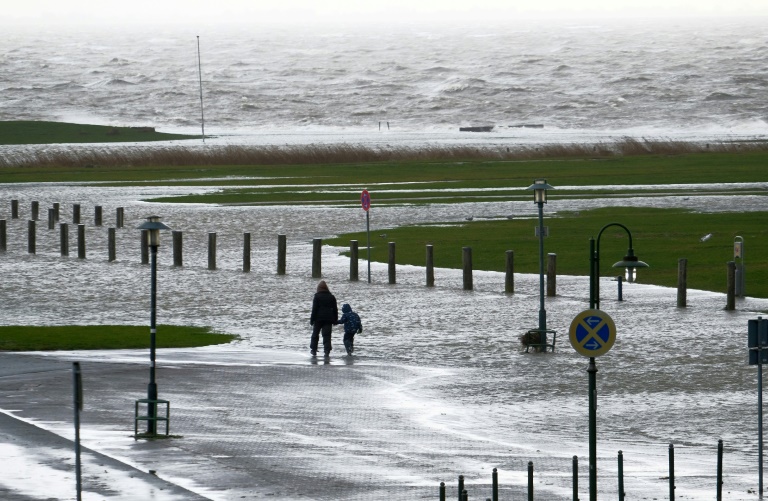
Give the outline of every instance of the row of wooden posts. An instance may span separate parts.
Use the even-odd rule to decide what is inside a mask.
[[[687,259],[681,258],[678,263],[677,307],[687,307]],[[81,223],[81,204],[73,204],[72,217],[73,224],[77,225],[78,258],[86,259],[85,225]],[[116,228],[124,227],[124,209],[118,206],[115,213],[116,227],[108,228],[108,261],[116,261]],[[735,261],[727,262],[727,273],[726,310],[735,310],[736,270]],[[472,247],[462,247],[463,290],[473,290]],[[39,212],[39,202],[31,201],[31,218],[28,222],[28,252],[32,254],[36,253],[36,223]],[[546,296],[556,296],[556,254],[551,253],[547,255],[546,288]],[[514,293],[514,251],[506,250],[505,293]],[[172,234],[173,244],[173,266],[182,266],[183,258],[183,232],[173,230]],[[282,275],[286,274],[286,256],[287,250],[286,235],[278,235],[277,274]],[[358,263],[359,259],[358,240],[351,240],[350,245],[350,281],[359,281]],[[313,241],[312,278],[321,278],[321,257],[322,239],[316,237]],[[426,245],[426,287],[434,287],[434,257],[432,245]],[[246,232],[243,236],[243,272],[251,272],[251,234]],[[395,242],[389,242],[388,271],[388,284],[396,284]],[[208,269],[216,270],[216,233],[208,233]],[[67,223],[60,223],[61,256],[69,256],[69,229]],[[60,204],[55,202],[48,210],[48,229],[52,231],[59,220]],[[141,231],[141,264],[149,264],[149,256],[146,231]],[[0,222],[0,252],[5,252],[7,248],[7,222],[3,218]],[[94,225],[102,226],[103,212],[102,206],[95,206],[94,217]],[[19,209],[18,200],[11,200],[11,219],[19,219]]]

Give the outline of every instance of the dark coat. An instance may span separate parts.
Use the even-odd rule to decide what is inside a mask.
[[[338,320],[338,311],[336,297],[327,290],[321,290],[314,295],[310,320],[310,324],[313,325],[317,322],[321,324],[328,323],[335,324]]]

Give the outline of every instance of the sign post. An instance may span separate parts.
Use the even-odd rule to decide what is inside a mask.
[[[370,205],[370,195],[368,190],[363,190],[361,196],[361,203],[362,207],[366,214],[367,247],[367,261],[368,283],[371,284],[371,274],[370,241],[370,211],[369,213]]]
[[[764,490],[763,481],[763,422],[762,417],[763,413],[762,406],[762,367],[763,363],[768,363],[768,320],[758,316],[757,320],[752,319],[748,321],[748,365],[758,365],[757,382],[758,432],[758,482],[759,496],[762,500]]]
[[[578,314],[571,323],[569,337],[572,346],[579,354],[589,357],[589,365],[587,371],[589,375],[589,442],[590,458],[589,465],[590,487],[590,501],[597,501],[597,457],[596,434],[596,411],[597,407],[596,378],[597,370],[595,362],[595,358],[608,352],[614,344],[616,335],[616,328],[615,324],[609,315],[601,310],[589,309]]]

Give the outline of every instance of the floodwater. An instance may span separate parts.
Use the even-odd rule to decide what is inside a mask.
[[[243,337],[235,346],[239,351],[272,349],[289,354],[307,353],[310,305],[316,282],[311,277],[312,239],[363,229],[366,221],[359,207],[229,207],[146,203],[143,199],[215,188],[126,187],[121,188],[50,184],[8,185],[0,185],[0,218],[8,221],[8,251],[0,260],[1,324],[139,324],[148,321],[149,271],[140,262],[138,226],[147,215],[158,214],[171,228],[184,231],[184,267],[172,268],[171,235],[164,235],[159,252],[158,323],[208,325]],[[527,329],[537,327],[539,303],[538,275],[515,275],[516,294],[505,295],[502,273],[474,272],[474,291],[463,291],[461,271],[436,269],[435,288],[426,288],[424,268],[398,265],[396,286],[387,283],[387,265],[372,263],[372,284],[364,280],[366,265],[360,261],[361,282],[348,282],[349,264],[338,248],[324,247],[322,271],[339,302],[350,302],[363,318],[366,332],[358,337],[355,364],[408,367],[423,374],[397,390],[389,405],[413,408],[413,424],[454,437],[473,450],[470,461],[453,463],[473,483],[497,465],[504,470],[504,454],[514,446],[562,477],[543,488],[554,498],[568,498],[571,456],[578,455],[585,471],[588,452],[587,359],[576,353],[567,340],[571,320],[588,306],[587,276],[558,276],[557,297],[546,299],[548,327],[557,331],[557,352],[549,355],[522,353],[517,338]],[[676,308],[676,290],[637,283],[624,285],[624,302],[616,301],[616,283],[606,276],[601,281],[601,307],[616,321],[618,335],[611,352],[597,359],[600,475],[615,479],[617,450],[625,456],[626,491],[659,498],[667,491],[667,446],[674,442],[679,490],[691,499],[713,498],[717,440],[725,442],[727,499],[753,499],[757,481],[756,369],[746,365],[746,321],[768,310],[768,300],[740,298],[736,311],[725,311],[725,295],[689,290],[687,309]],[[372,236],[380,245],[379,229],[410,223],[460,221],[472,217],[534,216],[536,207],[531,201],[372,208]],[[755,195],[736,209],[725,185],[721,195],[648,197],[550,201],[546,213],[609,206],[644,205],[685,207],[697,210],[768,210],[767,197]],[[59,256],[59,230],[47,230],[44,207],[61,202],[61,221],[71,221],[71,204],[80,203],[87,228],[87,260],[76,259],[75,231],[70,228],[70,257]],[[107,263],[106,236],[117,207],[125,207],[125,227],[117,231],[117,262]],[[25,249],[30,201],[40,201],[36,256]],[[276,276],[277,234],[288,235],[287,276]],[[207,232],[218,234],[218,271],[207,271]],[[252,233],[252,273],[242,272],[242,232]],[[92,225],[93,205],[104,206],[104,228]],[[356,452],[339,451],[336,467],[354,463]],[[20,199],[20,219],[10,219],[10,199]],[[600,481],[604,495],[617,494],[613,480]],[[501,481],[524,483],[522,473],[504,475]],[[415,404],[421,401],[437,402],[434,413]],[[331,363],[344,363],[337,348]],[[428,450],[434,444],[413,444]]]

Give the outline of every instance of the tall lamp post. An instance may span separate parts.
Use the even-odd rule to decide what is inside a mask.
[[[156,343],[156,329],[157,263],[157,250],[159,246],[160,234],[160,230],[169,230],[171,229],[160,221],[160,216],[149,216],[145,222],[137,228],[143,230],[147,230],[148,240],[148,245],[150,249],[151,287],[150,326],[150,380],[148,386],[148,394],[147,398],[150,402],[148,404],[148,434],[156,434],[157,416],[157,405],[155,401],[158,399],[158,394],[155,373],[156,365],[155,361]]]
[[[629,240],[629,247],[627,253],[622,260],[614,264],[613,267],[626,269],[626,282],[634,282],[636,275],[636,269],[650,267],[647,263],[638,260],[634,253],[631,233],[627,227],[619,223],[610,223],[601,228],[596,241],[594,237],[590,238],[590,309],[599,309],[599,261],[600,239],[604,231],[610,227],[617,226],[621,228],[627,233]],[[595,362],[595,357],[590,357],[587,371],[589,375],[589,438],[590,460],[589,468],[590,478],[590,501],[597,501],[597,477],[596,412],[597,406],[596,383],[596,375],[598,371]]]
[[[540,348],[545,352],[547,347],[547,324],[545,304],[544,254],[544,241],[545,231],[543,223],[543,205],[547,203],[547,189],[555,189],[544,179],[536,179],[532,185],[526,189],[534,191],[534,203],[538,205],[538,225],[539,247],[540,303],[538,322],[538,328]]]

